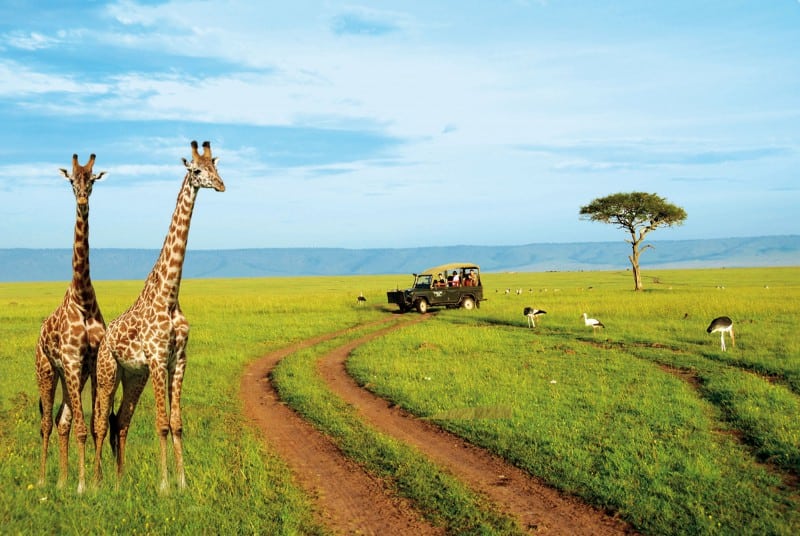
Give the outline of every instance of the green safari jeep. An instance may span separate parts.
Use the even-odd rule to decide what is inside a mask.
[[[479,266],[473,263],[451,263],[434,267],[414,275],[413,287],[404,290],[396,289],[387,292],[387,299],[389,304],[397,304],[403,313],[415,308],[420,313],[426,313],[430,307],[463,308],[469,310],[480,306],[480,302],[484,300]]]

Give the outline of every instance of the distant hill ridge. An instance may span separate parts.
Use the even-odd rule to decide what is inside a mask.
[[[390,249],[282,248],[215,250],[188,250],[184,268],[184,278],[218,278],[288,276],[390,274],[407,274],[450,261],[468,261],[478,263],[485,272],[520,271],[525,272],[629,269],[630,244],[621,240],[613,242],[573,243],[544,243],[513,246],[474,246],[464,245]],[[641,254],[642,268],[690,268],[788,266],[800,265],[800,235],[669,241],[647,241],[654,247]],[[0,281],[68,281],[71,277],[71,249],[20,249],[0,249]],[[133,280],[145,278],[153,266],[160,251],[145,249],[101,249],[91,251],[91,273],[94,280]]]

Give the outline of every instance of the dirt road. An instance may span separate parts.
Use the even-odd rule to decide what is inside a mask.
[[[503,460],[395,407],[358,386],[346,372],[344,364],[348,356],[356,347],[391,330],[400,328],[407,322],[400,322],[369,334],[336,348],[322,357],[318,364],[319,372],[334,392],[357,409],[365,421],[383,432],[414,446],[435,462],[492,502],[502,511],[518,520],[521,526],[536,534],[584,534],[603,535],[633,533],[625,524],[573,498],[565,496]],[[407,501],[388,492],[382,482],[342,455],[333,443],[280,401],[269,379],[269,372],[287,355],[343,334],[344,330],[313,338],[266,355],[249,365],[242,380],[241,391],[247,415],[263,432],[266,440],[290,467],[297,481],[316,501],[321,522],[337,534],[442,534],[443,529],[432,526],[417,513]]]

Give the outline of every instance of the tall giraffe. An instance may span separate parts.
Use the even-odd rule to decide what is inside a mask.
[[[61,304],[43,321],[36,347],[36,374],[40,397],[42,447],[39,480],[39,485],[43,485],[46,478],[46,464],[49,441],[53,426],[53,412],[56,386],[60,379],[62,387],[62,403],[56,416],[59,439],[59,460],[60,472],[57,486],[62,487],[67,482],[69,437],[74,416],[79,461],[78,494],[85,490],[85,448],[87,429],[82,406],[81,395],[87,379],[91,378],[92,404],[95,400],[96,388],[95,363],[99,345],[105,331],[105,323],[98,304],[90,276],[89,257],[89,200],[94,182],[100,180],[106,172],[94,174],[92,170],[96,156],[92,153],[86,165],[79,164],[77,155],[73,155],[72,173],[60,167],[61,174],[71,183],[76,202],[76,212],[72,264],[72,279]]]
[[[180,399],[186,361],[185,350],[189,333],[189,325],[179,305],[178,298],[190,224],[195,200],[200,188],[212,188],[221,193],[226,188],[216,169],[217,158],[212,158],[210,142],[203,142],[203,155],[198,153],[197,141],[192,141],[192,161],[182,160],[187,170],[161,252],[139,296],[129,309],[110,323],[100,347],[97,360],[98,392],[94,410],[95,452],[95,477],[98,482],[102,479],[101,456],[102,443],[110,426],[110,444],[115,455],[118,480],[123,470],[126,438],[136,405],[149,377],[152,377],[156,410],[156,428],[160,441],[161,465],[161,491],[169,488],[167,465],[167,437],[171,432],[179,487],[186,486],[182,449],[182,425]],[[116,389],[121,381],[123,389],[121,404],[116,414],[112,412]]]

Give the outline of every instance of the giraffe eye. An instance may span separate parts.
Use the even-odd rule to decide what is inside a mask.
[[[201,174],[201,170],[197,168],[196,168],[192,171],[194,176],[199,176]]]

